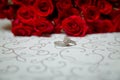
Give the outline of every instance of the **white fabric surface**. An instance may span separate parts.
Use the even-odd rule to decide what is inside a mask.
[[[55,34],[50,37],[33,37],[35,36],[29,37],[16,37],[9,31],[2,28],[3,27],[10,25],[10,22],[7,20],[0,20],[0,80],[120,80],[120,33],[114,33],[98,34],[86,35],[88,36],[82,38],[76,37],[71,37],[71,39],[77,42],[77,46],[65,47],[54,46],[54,41],[62,41],[65,35],[63,34]]]

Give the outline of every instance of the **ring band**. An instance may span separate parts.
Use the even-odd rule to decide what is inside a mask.
[[[65,36],[63,41],[58,41],[54,42],[55,45],[63,47],[71,46],[76,45],[76,42]]]

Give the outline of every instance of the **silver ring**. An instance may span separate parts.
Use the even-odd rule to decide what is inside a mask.
[[[66,36],[65,36],[63,41],[56,41],[53,43],[57,46],[65,47],[77,45],[75,41],[72,40]]]

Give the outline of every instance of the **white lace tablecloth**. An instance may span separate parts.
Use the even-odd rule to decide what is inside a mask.
[[[56,46],[54,45],[54,41],[62,41],[65,35],[63,34],[54,34],[50,37],[33,37],[35,36],[29,37],[16,37],[8,30],[1,28],[10,25],[10,22],[7,20],[0,20],[0,80],[120,80],[120,33],[114,33],[98,34],[86,35],[88,36],[82,38],[78,37],[71,37],[72,40],[76,41],[77,45],[76,46],[66,47],[62,47]]]

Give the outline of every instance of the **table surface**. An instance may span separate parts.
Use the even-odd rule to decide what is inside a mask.
[[[62,41],[65,35],[63,34],[54,34],[50,36],[52,37],[34,37],[36,36],[28,37],[15,37],[10,31],[3,27],[9,26],[10,25],[10,21],[6,20],[0,20],[0,80],[120,80],[120,33],[116,33],[96,34],[88,35],[85,37],[69,37],[73,40],[76,41],[77,45],[68,47],[63,47],[55,46],[54,43],[56,41]]]

